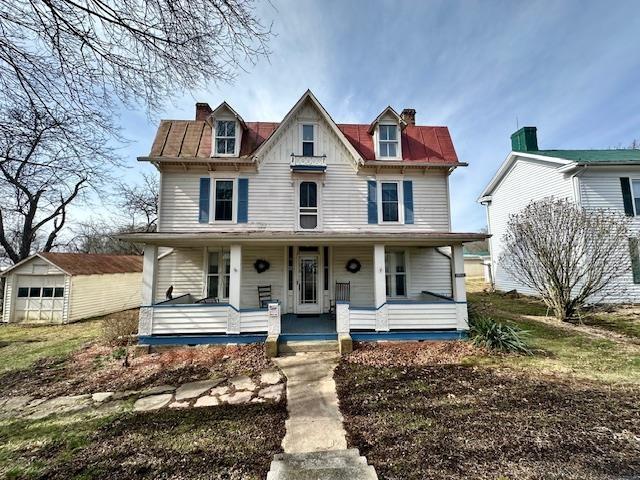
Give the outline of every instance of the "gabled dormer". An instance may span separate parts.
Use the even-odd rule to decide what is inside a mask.
[[[241,116],[224,101],[218,107],[211,111],[208,104],[197,104],[196,109],[196,120],[205,120],[211,125],[212,131],[211,157],[239,157],[242,138],[243,133],[247,127]]]
[[[395,161],[393,160],[402,161],[402,151],[401,132],[407,125],[406,121],[389,105],[387,108],[382,111],[370,125],[368,133],[373,136],[374,142],[375,156],[376,160]]]

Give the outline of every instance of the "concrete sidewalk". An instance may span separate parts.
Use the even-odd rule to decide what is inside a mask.
[[[281,369],[287,378],[287,406],[290,418],[286,421],[286,433],[282,444],[285,453],[315,452],[333,450],[343,450],[347,448],[346,435],[342,422],[343,418],[339,410],[335,383],[333,379],[333,371],[340,357],[337,353],[321,352],[311,352],[276,358],[273,360]]]

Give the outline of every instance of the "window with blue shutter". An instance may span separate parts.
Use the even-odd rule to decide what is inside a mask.
[[[209,223],[210,199],[210,195],[211,179],[208,177],[200,178],[199,207],[199,223]]]
[[[414,224],[414,213],[413,196],[412,181],[403,181],[403,188],[404,210],[404,218],[405,224]]]
[[[239,178],[238,181],[238,202],[237,223],[248,223],[248,178]]]
[[[368,224],[378,224],[377,201],[376,181],[370,180],[368,183]]]

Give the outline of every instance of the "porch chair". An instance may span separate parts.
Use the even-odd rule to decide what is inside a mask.
[[[258,292],[259,304],[260,308],[267,308],[268,303],[272,302],[272,292],[271,285],[267,285],[263,286],[257,286]]]
[[[331,316],[335,319],[336,315],[336,305],[338,301],[343,301],[350,302],[350,282],[341,283],[337,281],[335,285],[334,295],[334,299],[330,301],[330,312]]]

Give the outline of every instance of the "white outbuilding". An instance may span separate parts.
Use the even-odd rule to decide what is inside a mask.
[[[138,307],[141,301],[142,256],[42,252],[31,256],[2,273],[6,279],[3,301],[2,322],[40,324],[65,324],[92,317]]]

